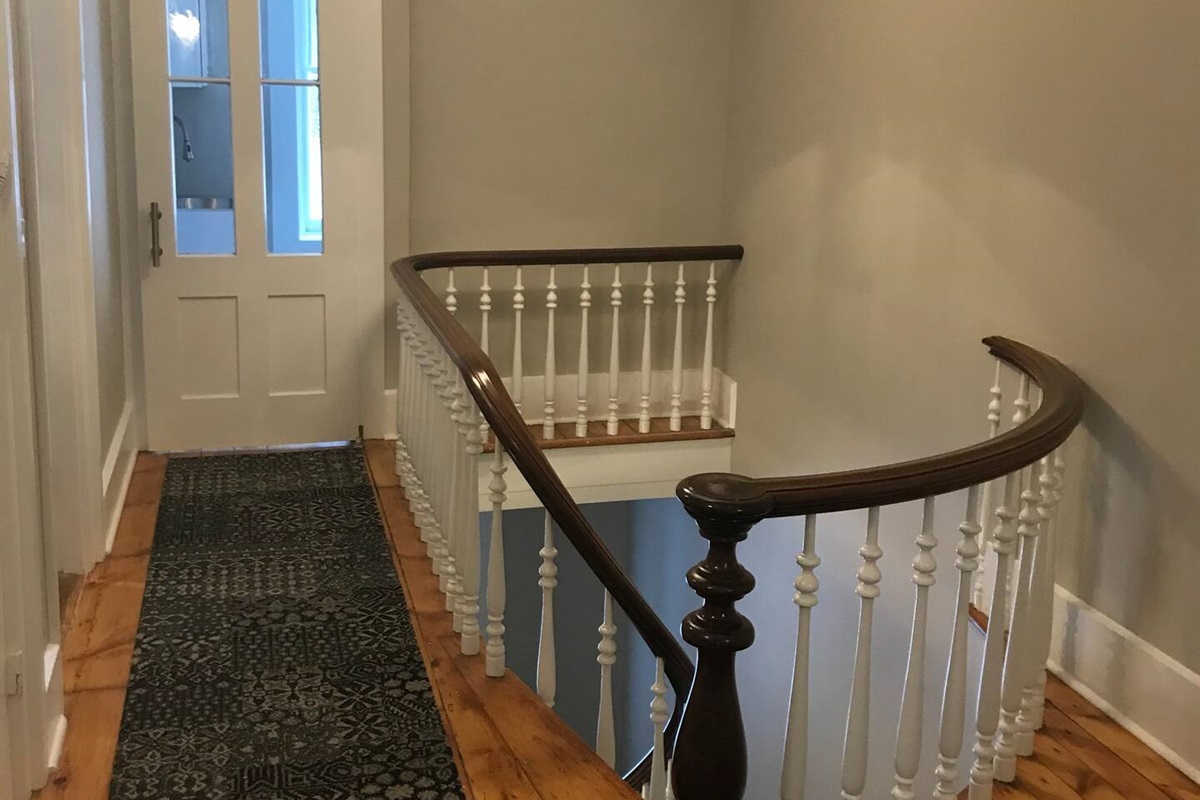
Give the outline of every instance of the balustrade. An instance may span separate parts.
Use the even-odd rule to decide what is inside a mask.
[[[677,257],[646,258],[647,251],[520,253],[461,260],[446,272],[441,302],[415,271],[404,274],[396,318],[400,341],[396,467],[467,656],[480,653],[487,676],[506,674],[506,592],[513,580],[536,580],[541,598],[535,691],[552,708],[558,691],[554,608],[560,546],[574,546],[604,586],[597,649],[600,688],[595,751],[610,766],[616,762],[615,663],[618,605],[656,658],[649,695],[653,749],[626,778],[650,800],[738,800],[745,790],[748,759],[735,677],[736,654],[753,645],[754,627],[736,606],[756,585],[736,552],[762,518],[804,516],[793,598],[797,616],[791,689],[783,741],[781,797],[803,800],[812,736],[828,734],[809,720],[811,639],[818,592],[818,527],[821,514],[858,509],[867,511],[854,590],[859,605],[840,769],[840,797],[851,800],[889,790],[895,800],[913,799],[925,764],[935,800],[955,798],[967,780],[972,800],[986,800],[995,782],[1011,780],[1016,757],[1030,752],[1033,732],[1040,726],[1053,594],[1053,531],[1065,470],[1063,443],[1079,419],[1083,399],[1078,379],[1051,358],[1009,340],[987,340],[998,360],[988,400],[988,440],[961,451],[898,465],[802,478],[753,479],[730,475],[696,475],[680,483],[679,496],[709,548],[686,578],[704,603],[683,620],[682,638],[698,652],[695,669],[626,577],[555,477],[519,409],[525,381],[522,336],[527,291],[545,290],[546,347],[540,408],[533,409],[533,427],[542,437],[595,435],[589,425],[615,436],[624,425],[647,432],[656,416],[668,430],[680,431],[690,414],[699,430],[719,423],[720,406],[713,366],[717,263],[694,250]],[[894,506],[921,501],[920,527],[908,552],[912,615],[906,621],[908,657],[894,741],[872,741],[872,651],[887,616],[875,617],[887,562],[882,544]],[[935,508],[952,501],[957,527],[950,570],[954,607],[937,724],[936,759],[923,758],[925,681],[930,665],[931,596],[938,577],[939,534]],[[506,472],[515,466],[545,502],[540,565],[504,563]],[[643,264],[640,358],[635,371],[621,372],[622,265]],[[674,332],[668,373],[654,374],[654,263],[673,263]],[[977,578],[987,546],[991,547],[988,624],[976,693],[969,686],[970,606],[983,592]],[[512,287],[512,373],[503,386],[485,352],[497,343],[497,283]],[[608,380],[589,376],[593,315],[593,280],[608,291]],[[704,263],[703,347],[686,346],[687,264]],[[477,514],[478,467],[486,457],[491,514],[484,627],[480,627],[480,578],[484,568]],[[556,375],[556,337],[574,328],[562,317],[578,289],[580,345],[575,376]],[[477,345],[456,318],[474,313],[461,266],[481,267]],[[894,748],[894,777],[873,787],[868,754],[879,745]],[[1000,429],[1003,386],[1016,375],[1013,426]],[[961,779],[957,767],[967,737],[971,740],[971,769]],[[974,730],[966,730],[968,699],[976,701]],[[685,356],[701,356],[689,383]],[[543,266],[546,281],[524,282]],[[679,700],[667,703],[668,682]],[[481,455],[489,435],[496,447]]]

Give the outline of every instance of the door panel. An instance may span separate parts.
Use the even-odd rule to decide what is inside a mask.
[[[356,234],[353,179],[365,150],[376,146],[369,126],[356,125],[355,47],[364,33],[361,14],[344,13],[348,0],[294,1],[163,0],[149,3],[132,20],[136,116],[139,203],[150,242],[149,204],[159,203],[160,266],[146,268],[142,285],[150,447],[161,449],[211,448],[352,439],[360,422],[357,338],[363,293],[355,271],[363,267],[364,241]]]

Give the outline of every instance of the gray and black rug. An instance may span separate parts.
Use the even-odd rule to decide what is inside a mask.
[[[110,790],[112,800],[238,799],[337,800],[460,800],[463,791],[426,675],[359,448],[171,459],[167,469]]]

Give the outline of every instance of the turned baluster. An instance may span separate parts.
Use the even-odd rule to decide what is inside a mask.
[[[874,601],[880,594],[881,573],[876,563],[883,555],[878,543],[879,507],[869,508],[866,540],[859,553],[864,562],[857,572],[856,594],[860,596],[860,611],[854,668],[845,736],[841,782],[841,797],[845,800],[857,800],[862,797],[866,782],[869,736],[872,632]]]
[[[678,275],[675,284],[675,327],[672,369],[672,378],[669,420],[669,430],[674,431],[680,431],[682,423],[681,407],[682,403],[682,383],[683,369],[682,365],[683,313],[686,296],[684,273],[684,263],[678,266]]]
[[[612,672],[617,659],[616,627],[613,617],[613,602],[611,594],[605,589],[603,607],[603,620],[598,630],[601,636],[598,646],[597,661],[600,665],[600,700],[598,716],[595,751],[602,760],[611,767],[615,765],[616,749],[613,701]]]
[[[654,301],[653,280],[653,263],[647,265],[646,279],[643,285],[644,322],[642,343],[638,429],[640,433],[649,433],[651,424],[651,341],[652,309]]]
[[[525,301],[521,267],[517,267],[515,277],[512,304],[514,315],[514,331],[512,381],[510,395],[519,416],[522,416],[523,374],[522,322]]]
[[[754,589],[754,576],[737,560],[736,547],[767,511],[766,499],[748,484],[741,492],[737,476],[724,476],[719,495],[742,494],[748,499],[729,511],[718,508],[707,498],[681,486],[680,495],[688,512],[698,523],[700,535],[710,543],[706,557],[688,571],[687,581],[704,603],[684,618],[681,630],[684,641],[698,649],[695,676],[687,697],[673,752],[672,787],[677,800],[739,800],[744,794],[747,775],[747,752],[735,674],[736,654],[754,643],[754,626],[736,610],[736,602]]]
[[[700,427],[705,430],[711,429],[713,418],[712,402],[713,388],[713,350],[714,308],[717,296],[715,270],[715,262],[710,262],[705,294],[707,306],[705,336],[701,382],[701,400]]]
[[[553,605],[553,593],[557,583],[557,567],[555,561],[558,552],[554,545],[554,525],[550,513],[546,510],[544,528],[544,542],[539,554],[543,560],[539,570],[539,585],[542,590],[542,601],[537,666],[536,689],[538,694],[549,707],[554,707],[556,691],[556,658]]]
[[[1052,537],[1054,511],[1060,499],[1056,490],[1058,480],[1054,465],[1055,453],[1042,458],[1039,482],[1041,493],[1037,508],[1040,532],[1037,537],[1030,580],[1030,649],[1026,671],[1027,681],[1023,689],[1016,738],[1016,752],[1019,757],[1033,754],[1034,732],[1042,727],[1045,696],[1046,668],[1052,630],[1054,590],[1054,545]]]
[[[489,677],[501,677],[506,673],[506,654],[504,640],[505,627],[504,620],[506,601],[506,576],[504,563],[503,508],[506,498],[507,483],[504,478],[506,471],[503,443],[496,439],[492,463],[489,469],[492,476],[489,486],[489,499],[492,505],[488,566],[487,611],[488,615],[485,672]]]
[[[489,280],[489,269],[485,265],[482,269],[482,281],[480,291],[479,305],[481,320],[480,347],[483,352],[490,355],[490,326],[489,321],[492,301],[491,292],[491,286]],[[489,438],[488,433],[489,427],[487,421],[481,416],[480,427],[482,444],[486,444]]]
[[[1041,500],[1040,486],[1038,482],[1039,463],[1026,468],[1024,482],[1027,487],[1021,493],[1021,509],[1018,516],[1018,532],[1020,552],[1019,574],[1016,580],[1016,592],[1002,679],[1001,708],[993,779],[1010,783],[1015,777],[1018,738],[1020,731],[1018,719],[1024,690],[1033,671],[1031,638],[1036,624],[1031,615],[1032,570],[1041,520],[1037,508]]]
[[[554,439],[555,429],[555,394],[556,384],[555,321],[557,302],[557,286],[555,282],[555,267],[551,266],[549,272],[549,280],[546,297],[547,325],[546,356],[544,374],[543,439]]]
[[[796,591],[792,600],[798,608],[796,646],[788,717],[785,736],[781,788],[782,800],[803,800],[807,762],[809,702],[809,667],[811,611],[817,604],[818,579],[814,571],[821,563],[816,553],[816,515],[810,513],[805,519],[803,550],[796,560],[802,571],[794,583]]]
[[[609,398],[607,408],[608,413],[606,431],[607,435],[612,436],[618,434],[619,418],[619,324],[622,297],[620,275],[620,265],[616,264],[614,270],[614,275],[610,297],[610,303],[612,310],[612,323],[610,341],[608,391]]]
[[[979,688],[976,713],[976,741],[973,747],[974,761],[971,769],[969,800],[991,800],[993,787],[995,746],[994,739],[999,719],[1001,679],[1004,658],[1008,576],[1017,537],[1015,526],[1020,478],[1019,473],[1013,472],[1004,479],[1003,502],[995,511],[996,523],[992,534],[993,549],[996,554],[996,571]]]
[[[1018,593],[1014,584],[1020,569],[1020,562],[1024,555],[1022,548],[1024,540],[1018,538],[1018,545],[1014,551],[1013,562],[1008,573],[1007,597],[1009,605],[1004,616],[1007,632],[1015,618],[1015,606]],[[1017,396],[1013,401],[1014,413],[1012,418],[1013,428],[1021,426],[1028,418],[1032,403],[1030,399],[1031,381],[1029,376],[1022,373],[1019,377],[1019,386]],[[1028,488],[1033,474],[1027,469],[1020,472],[1019,496]]]
[[[916,589],[908,662],[903,691],[895,761],[895,781],[891,794],[894,800],[913,800],[915,793],[913,788],[921,757],[924,707],[925,656],[929,593],[936,580],[936,559],[932,553],[938,542],[933,530],[934,520],[935,497],[927,497],[924,501],[922,529],[915,541],[919,550],[912,563],[914,571],[912,579]]]
[[[445,529],[449,530],[450,551],[453,559],[453,571],[449,579],[449,592],[452,602],[450,609],[453,613],[453,629],[455,633],[463,634],[467,606],[465,587],[468,531],[463,526],[459,503],[462,491],[465,455],[463,440],[466,428],[465,419],[465,408],[460,390],[460,377],[443,353],[451,424],[443,452],[449,451],[450,456],[446,461],[446,471],[442,506]]]
[[[972,486],[968,490],[964,520],[958,527],[961,536],[956,549],[956,568],[960,571],[953,632],[941,708],[938,764],[936,771],[937,782],[933,796],[934,800],[956,800],[957,763],[962,747],[965,723],[967,651],[973,573],[978,564],[979,546],[977,541],[981,530],[979,522],[979,506],[980,486]]]
[[[980,506],[980,522],[982,533],[977,571],[974,577],[974,594],[973,603],[979,608],[984,608],[986,599],[984,581],[986,570],[986,559],[991,543],[990,533],[986,525],[988,515],[992,514],[992,506],[995,481],[987,481],[982,488],[983,494]],[[998,436],[1001,418],[1002,390],[1001,383],[1002,361],[997,358],[995,364],[993,385],[989,389],[990,398],[987,408],[987,418],[989,425],[988,440]]]
[[[474,655],[480,652],[481,636],[479,624],[479,598],[481,567],[481,546],[478,519],[478,458],[482,451],[481,435],[475,403],[463,386],[465,410],[462,415],[465,425],[465,458],[461,459],[460,488],[457,498],[457,509],[463,534],[463,617],[461,651],[464,655]]]
[[[457,297],[458,290],[456,287],[454,277],[454,267],[447,268],[447,283],[445,291],[445,305],[448,311],[452,314],[456,314],[458,302]]]
[[[653,699],[650,706],[651,710],[650,717],[653,727],[653,744],[650,780],[646,794],[647,800],[666,800],[667,794],[666,752],[664,738],[665,725],[668,719],[669,706],[666,700],[667,687],[665,679],[663,659],[657,657],[655,682],[652,686]]]
[[[587,436],[588,386],[588,354],[589,340],[588,321],[591,298],[589,275],[589,267],[584,265],[579,301],[581,314],[581,324],[577,379],[577,397],[575,427],[575,436],[580,437]]]

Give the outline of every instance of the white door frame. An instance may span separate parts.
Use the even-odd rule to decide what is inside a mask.
[[[0,166],[7,174],[0,195],[0,798],[22,800],[45,782],[65,732],[59,659],[57,606],[48,581],[47,554],[41,511],[41,491],[34,405],[30,303],[23,226],[20,162],[17,158],[17,130],[14,70],[14,18],[9,0],[0,0]]]
[[[43,514],[52,554],[51,570],[83,575],[105,555],[101,476],[104,457],[100,440],[99,397],[94,287],[90,233],[89,178],[84,113],[80,0],[13,0],[20,22],[16,30],[21,79],[17,96],[28,227],[39,447],[44,495]],[[48,612],[58,617],[56,598]]]

